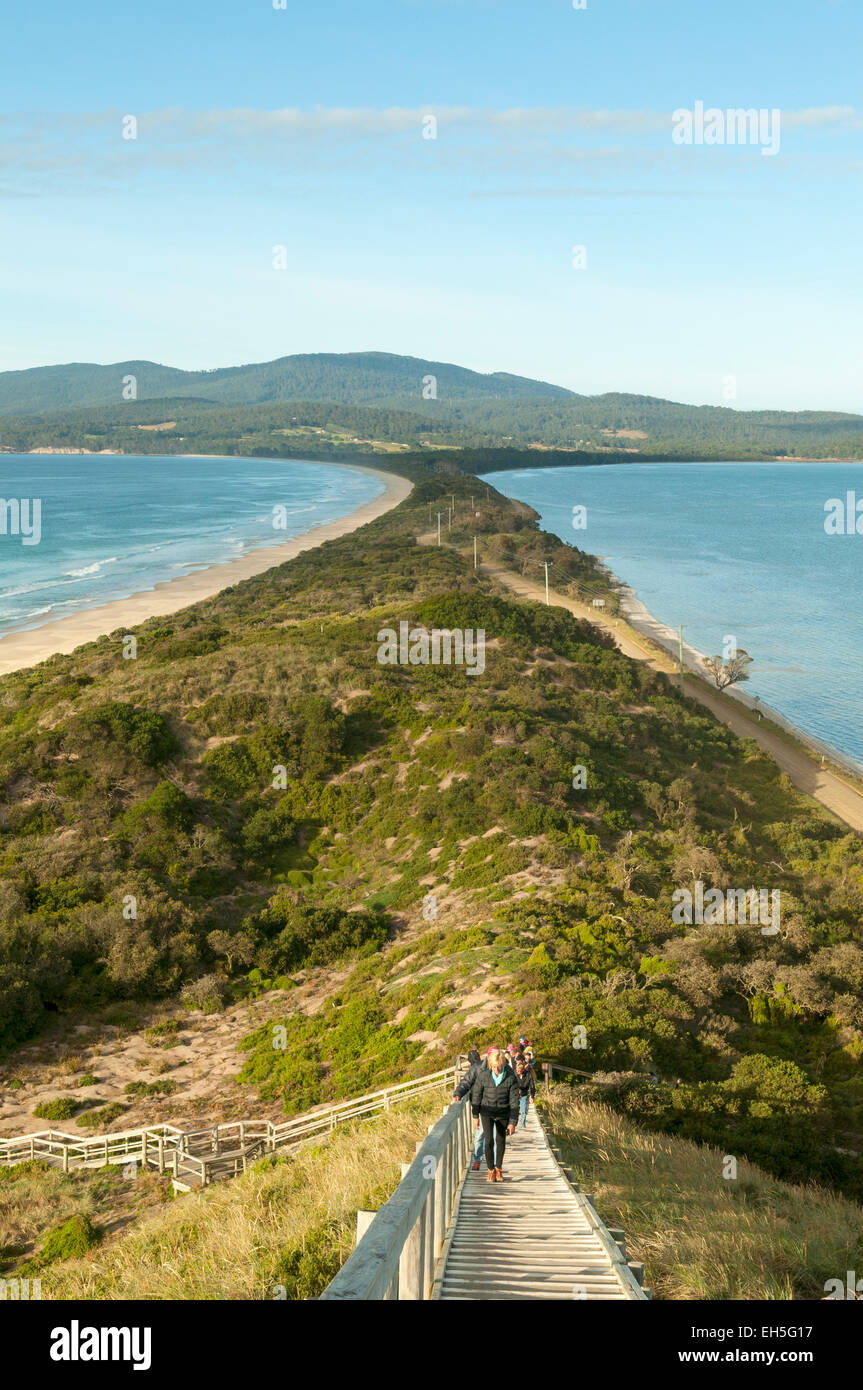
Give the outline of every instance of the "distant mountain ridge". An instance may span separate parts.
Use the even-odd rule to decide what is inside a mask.
[[[455,364],[379,352],[297,354],[262,363],[191,372],[139,359],[107,365],[76,363],[0,373],[0,454],[54,446],[127,452],[162,450],[308,456],[308,452],[379,452],[391,445],[401,449],[500,450],[511,456],[531,449],[535,463],[560,463],[547,452],[561,449],[586,460],[600,452],[630,457],[820,458],[863,459],[863,415],[822,411],[739,410],[727,405],[691,405],[639,394],[611,392],[589,397],[553,384],[502,372],[483,374]],[[158,426],[151,445],[144,445],[146,433]],[[123,390],[135,378],[135,396]]]
[[[574,394],[562,387],[506,373],[482,374],[454,364],[379,352],[298,354],[267,362],[193,372],[142,360],[109,364],[73,363],[0,373],[0,413],[34,413],[115,405],[123,399],[124,378],[135,376],[137,399],[194,398],[225,406],[259,404],[298,400],[380,405],[429,405],[423,394],[425,377],[434,376],[438,395],[451,400],[569,400]]]

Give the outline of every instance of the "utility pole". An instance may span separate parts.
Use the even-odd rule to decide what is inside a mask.
[[[548,563],[544,561],[545,578],[546,605],[550,605],[549,586]]]
[[[451,506],[448,510],[448,529],[451,529],[452,517],[452,510]]]
[[[477,538],[475,535],[473,539],[474,559],[474,567],[475,571],[478,567],[477,552]]]
[[[679,662],[681,689],[681,693],[685,695],[684,674],[683,645],[682,631],[683,633],[683,627],[679,626]]]
[[[437,517],[437,543],[439,547],[441,543],[441,514],[442,513],[438,512]]]

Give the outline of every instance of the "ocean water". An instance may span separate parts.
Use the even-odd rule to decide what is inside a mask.
[[[38,627],[47,622],[152,588],[157,584],[289,539],[345,515],[379,496],[385,488],[379,480],[348,468],[311,462],[209,457],[205,458],[0,454],[0,498],[41,500],[41,539],[32,546],[0,519],[0,634]],[[273,529],[274,507],[285,507],[285,529]]]
[[[854,493],[863,505],[863,463],[763,463],[705,462],[614,465],[498,472],[486,477],[501,493],[528,503],[541,515],[543,528],[602,559],[617,576],[631,587],[657,620],[674,628],[683,623],[685,641],[706,655],[719,654],[728,634],[755,659],[743,690],[766,701],[794,724],[863,765],[863,534],[826,534],[825,502]],[[572,530],[573,506],[587,507],[587,530]]]

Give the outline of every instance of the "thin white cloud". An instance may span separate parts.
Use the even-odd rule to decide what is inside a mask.
[[[378,109],[357,107],[259,109],[235,108],[194,111],[176,108],[137,112],[115,110],[58,114],[37,113],[0,119],[0,167],[9,190],[29,193],[101,187],[184,169],[206,175],[234,172],[239,176],[264,165],[275,177],[317,165],[392,168],[395,157],[430,153],[429,175],[443,175],[459,166],[467,170],[484,159],[510,175],[530,161],[562,164],[601,161],[617,170],[656,167],[683,169],[679,150],[669,147],[670,111],[591,109],[554,106],[499,109],[428,104]],[[783,133],[808,132],[823,137],[863,129],[863,112],[854,107],[836,105],[781,112]],[[429,116],[437,118],[437,140],[422,141],[423,127]],[[124,120],[133,115],[137,122],[137,140],[122,139]],[[814,157],[828,163],[832,156],[822,143]],[[785,147],[783,164],[786,169],[795,155]],[[724,160],[740,157],[723,150]],[[610,146],[609,135],[621,143]]]
[[[356,107],[258,109],[252,108],[225,108],[196,112],[177,107],[136,113],[118,109],[99,112],[52,113],[0,117],[0,124],[16,130],[16,138],[71,138],[86,131],[119,137],[123,118],[135,114],[142,139],[144,132],[164,138],[203,140],[226,134],[237,138],[293,134],[312,136],[414,133],[429,115],[435,116],[440,128],[492,132],[525,131],[554,136],[576,131],[584,133],[663,134],[670,128],[672,111],[640,110],[594,110],[571,107],[518,107],[503,109],[439,105],[431,101],[411,107],[372,108]],[[788,129],[863,128],[863,112],[850,105],[781,110],[783,125]],[[738,105],[701,97],[706,107]]]
[[[519,199],[594,198],[606,199],[625,198],[636,198],[681,199],[706,197],[712,199],[717,197],[752,196],[764,196],[747,191],[722,189],[689,189],[570,187],[555,188],[514,188],[476,191],[469,196],[479,199],[515,198]]]
[[[808,108],[798,111],[782,111],[782,124],[785,129],[823,129],[835,126],[856,130],[863,128],[863,113],[850,106],[832,106],[820,108]]]

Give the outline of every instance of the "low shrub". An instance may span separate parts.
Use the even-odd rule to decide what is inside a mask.
[[[115,1101],[100,1109],[92,1109],[77,1117],[76,1125],[83,1128],[101,1128],[110,1124],[125,1112],[126,1107]]]
[[[63,1120],[71,1118],[75,1111],[80,1108],[80,1102],[68,1097],[64,1097],[41,1103],[34,1108],[32,1113],[35,1117],[48,1120]]]
[[[171,1095],[177,1091],[177,1083],[169,1078],[148,1083],[143,1081],[129,1082],[124,1089],[124,1094],[132,1096],[142,1096]]]
[[[85,1213],[77,1213],[48,1233],[39,1254],[39,1262],[45,1264],[83,1256],[101,1240],[101,1234]]]
[[[173,1034],[180,1032],[182,1027],[180,1021],[173,1019],[169,1019],[145,1029],[144,1037],[147,1042],[152,1044],[160,1042],[164,1038]]]
[[[286,1298],[291,1301],[316,1299],[340,1270],[343,1257],[344,1232],[342,1223],[332,1218],[308,1228],[299,1244],[287,1247],[278,1254],[273,1271],[273,1283],[284,1287]]]

